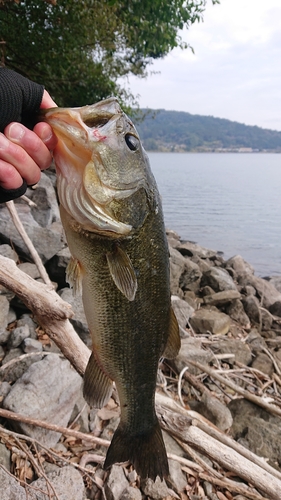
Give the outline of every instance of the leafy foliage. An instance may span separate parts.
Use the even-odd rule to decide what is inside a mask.
[[[186,112],[182,112],[161,110],[152,110],[149,114],[145,109],[145,117],[143,121],[139,123],[138,130],[143,141],[144,145],[147,150],[161,150],[204,151],[218,149],[229,149],[250,148],[258,150],[275,150],[281,152],[281,132],[260,128],[256,126],[250,126],[224,119],[217,118],[210,116],[193,115]]]
[[[168,2],[164,0],[101,0],[24,0],[20,1],[0,0],[0,36],[2,51],[2,61],[9,67],[36,81],[44,84],[59,105],[70,106],[81,105],[94,102],[114,94],[119,96],[123,102],[133,103],[133,96],[120,85],[118,78],[131,74],[145,76],[147,66],[153,59],[163,57],[176,46],[187,47],[178,36],[178,30],[188,26],[201,19],[207,0],[172,0]]]

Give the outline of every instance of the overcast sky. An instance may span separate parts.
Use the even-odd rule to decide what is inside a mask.
[[[195,51],[195,55],[189,50],[182,51],[178,49],[174,50],[165,58],[154,63],[148,70],[161,73],[149,74],[147,79],[130,78],[129,86],[134,95],[139,94],[140,107],[149,107],[155,109],[163,108],[169,110],[187,111],[193,114],[209,115],[281,131],[281,0],[221,0],[220,4],[214,5],[208,0],[203,22],[194,24],[188,31],[183,33],[183,39],[192,45]]]

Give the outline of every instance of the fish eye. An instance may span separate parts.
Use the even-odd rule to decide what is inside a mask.
[[[136,137],[129,133],[125,135],[125,141],[127,145],[131,151],[135,151],[138,149],[139,145],[139,141]]]

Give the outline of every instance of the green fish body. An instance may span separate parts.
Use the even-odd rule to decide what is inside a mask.
[[[160,427],[155,411],[155,393],[158,364],[161,356],[172,358],[177,354],[180,344],[178,325],[171,308],[169,274],[169,257],[160,198],[155,181],[150,169],[147,156],[142,147],[137,133],[129,118],[124,114],[115,99],[111,98],[91,106],[69,109],[55,108],[46,112],[45,118],[52,126],[58,138],[58,144],[54,152],[57,169],[61,216],[72,258],[68,268],[69,280],[77,291],[81,287],[84,308],[92,340],[92,352],[84,377],[84,397],[90,405],[100,408],[107,403],[111,395],[114,380],[120,400],[121,417],[106,456],[105,469],[115,463],[130,461],[141,477],[162,478],[168,476],[168,463]]]

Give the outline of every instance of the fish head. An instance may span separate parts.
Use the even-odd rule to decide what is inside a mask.
[[[95,104],[78,108],[53,108],[44,112],[44,120],[50,124],[58,139],[54,154],[58,180],[58,193],[61,203],[66,211],[86,230],[110,236],[128,236],[135,229],[141,226],[154,203],[156,184],[150,169],[148,158],[143,148],[138,134],[133,124],[120,107],[116,98],[110,98]]]

